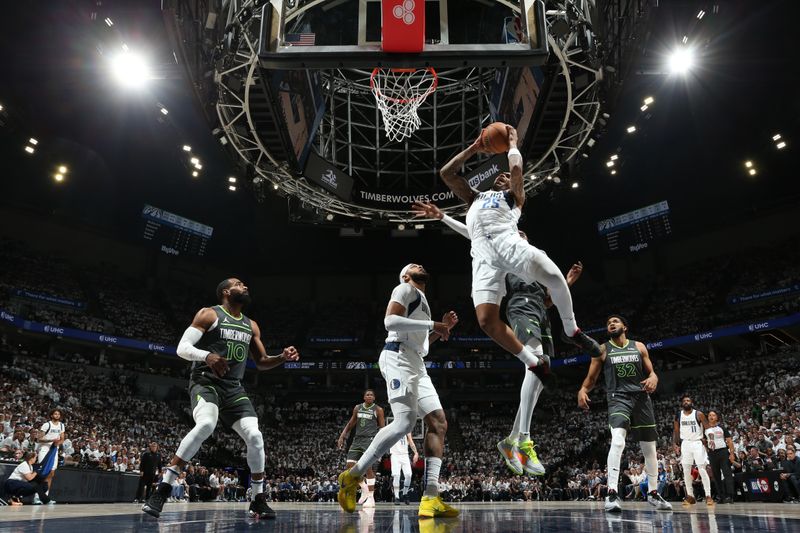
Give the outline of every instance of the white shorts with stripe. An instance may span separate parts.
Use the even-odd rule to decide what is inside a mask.
[[[428,374],[422,357],[415,352],[405,350],[401,343],[387,343],[379,358],[379,368],[386,382],[388,399],[390,403],[406,397],[412,404],[416,403],[418,416],[423,417],[432,412],[442,408],[437,392]],[[390,345],[399,350],[386,349]]]

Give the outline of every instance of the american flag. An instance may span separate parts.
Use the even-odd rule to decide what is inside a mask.
[[[311,46],[315,45],[315,33],[290,33],[285,35],[285,44],[295,46]]]

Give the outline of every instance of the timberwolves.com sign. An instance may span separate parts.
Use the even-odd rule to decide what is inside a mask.
[[[309,155],[304,173],[306,178],[328,192],[342,200],[370,207],[382,206],[392,209],[408,209],[413,202],[429,202],[445,204],[457,201],[455,196],[450,190],[433,192],[423,191],[389,191],[361,190],[353,191],[354,181],[352,177],[312,151]],[[470,172],[466,177],[470,186],[480,191],[489,190],[495,180],[502,172],[508,172],[508,160],[506,154],[498,154],[488,160],[484,164]]]

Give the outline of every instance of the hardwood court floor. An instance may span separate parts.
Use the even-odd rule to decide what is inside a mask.
[[[0,532],[74,533],[139,532],[246,532],[267,531],[281,533],[307,532],[346,533],[443,533],[570,532],[725,533],[761,531],[787,533],[800,532],[800,504],[748,504],[720,505],[710,510],[703,504],[687,510],[676,504],[674,512],[657,512],[645,503],[626,503],[621,515],[608,515],[602,509],[602,503],[576,502],[515,503],[466,503],[457,505],[463,514],[457,519],[418,520],[415,506],[380,504],[375,508],[346,515],[334,504],[273,504],[279,516],[273,521],[257,521],[246,517],[247,503],[168,503],[159,520],[143,514],[138,504],[100,504],[6,507],[0,508]]]

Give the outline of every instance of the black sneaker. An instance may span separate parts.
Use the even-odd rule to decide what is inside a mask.
[[[546,354],[543,354],[535,356],[539,359],[539,363],[535,366],[527,368],[541,380],[544,381],[551,376],[550,367],[550,357]]]
[[[597,357],[601,356],[601,347],[596,341],[584,333],[579,329],[572,337],[567,336],[565,332],[562,331],[562,338],[565,342],[573,344],[585,351],[592,357]]]
[[[171,495],[172,487],[170,484],[161,482],[158,485],[155,490],[143,506],[142,511],[154,517],[158,518],[163,508],[164,504]]]
[[[260,493],[255,496],[250,505],[248,513],[250,517],[256,517],[260,519],[276,519],[276,512],[267,504],[265,493]]]
[[[405,505],[410,505],[410,498],[408,493],[407,493],[402,496],[402,500]]]

